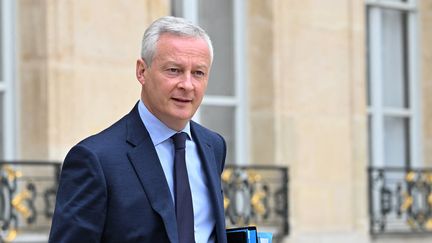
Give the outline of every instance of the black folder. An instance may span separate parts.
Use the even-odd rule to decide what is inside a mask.
[[[247,227],[231,228],[226,230],[227,236],[227,242],[230,243],[258,243],[257,230],[255,226],[249,226]]]

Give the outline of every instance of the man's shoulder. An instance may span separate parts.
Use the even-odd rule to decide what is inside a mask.
[[[220,173],[221,173],[224,167],[226,154],[227,149],[225,140],[224,139],[220,134],[205,127],[197,123],[192,121],[191,124],[192,136],[195,136],[198,140],[199,143],[206,143],[211,147],[214,154],[215,158],[219,163]]]
[[[194,121],[190,121],[191,128],[194,132],[208,135],[213,136],[217,136],[218,134],[218,133]]]
[[[77,145],[81,145],[86,146],[90,148],[97,148],[101,147],[110,148],[117,146],[122,143],[126,143],[128,131],[128,126],[132,123],[135,118],[136,114],[134,114],[136,106],[130,113],[125,115],[117,121],[112,124],[108,127],[103,130],[80,141]]]
[[[125,140],[126,134],[126,123],[127,125],[126,119],[127,115],[103,130],[84,139],[77,144],[79,145],[83,145],[91,147],[105,146],[110,143],[117,142],[120,140]]]
[[[192,121],[191,122],[191,128],[193,132],[194,133],[199,136],[204,137],[209,141],[213,143],[215,142],[218,143],[225,143],[224,139],[219,133],[208,128],[196,122]]]

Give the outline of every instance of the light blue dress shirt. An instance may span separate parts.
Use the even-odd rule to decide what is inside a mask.
[[[209,190],[207,186],[207,179],[198,152],[197,146],[192,138],[190,128],[190,122],[186,126],[182,131],[188,134],[189,138],[186,142],[186,165],[188,173],[189,183],[191,188],[194,214],[194,225],[195,239],[196,243],[215,243],[214,235],[212,235],[215,225],[215,219],[213,211],[211,208],[211,202]],[[168,127],[150,112],[140,99],[138,107],[140,117],[144,124],[149,134],[154,145],[160,161],[171,193],[171,198],[174,203],[174,186],[173,182],[174,156],[174,146],[170,137],[178,132]]]

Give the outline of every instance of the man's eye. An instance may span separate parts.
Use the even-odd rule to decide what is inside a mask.
[[[194,74],[199,77],[201,77],[205,76],[205,73],[202,71],[195,71]]]
[[[170,68],[166,70],[170,73],[171,73],[175,74],[180,72],[180,70],[176,68]]]

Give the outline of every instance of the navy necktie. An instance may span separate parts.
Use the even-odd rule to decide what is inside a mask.
[[[179,243],[194,243],[194,219],[192,199],[185,158],[185,144],[188,134],[183,132],[179,132],[172,136],[173,141],[175,150],[174,161],[174,184],[175,206],[177,222],[178,233],[179,239]]]

